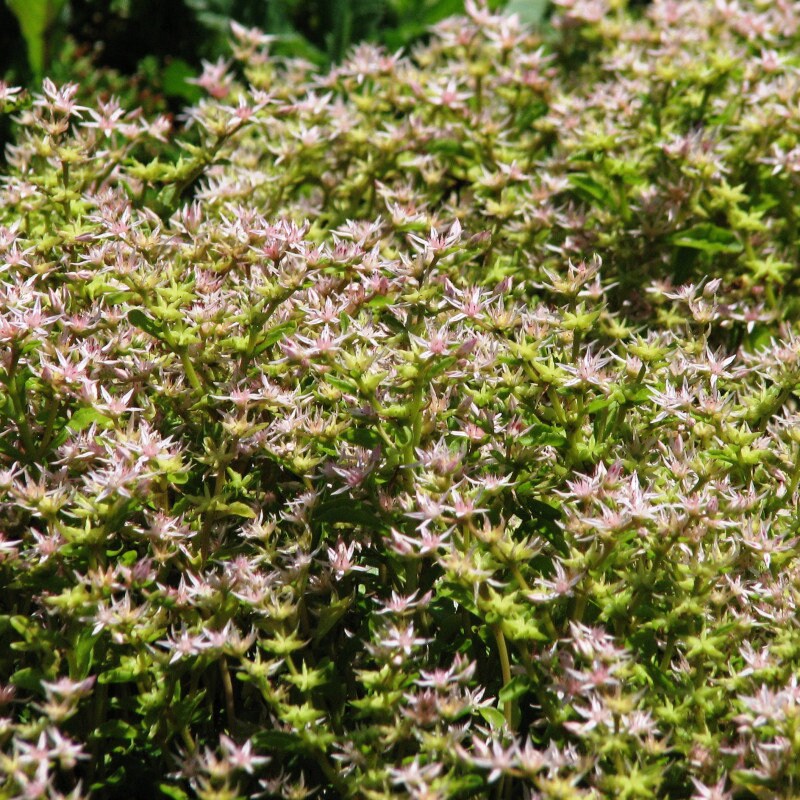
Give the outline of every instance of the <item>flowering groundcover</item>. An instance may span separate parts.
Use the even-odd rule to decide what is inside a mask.
[[[547,44],[510,18],[468,4],[468,17],[439,24],[430,41],[406,57],[363,45],[329,73],[269,56],[269,37],[234,26],[234,62],[208,65],[199,82],[208,95],[175,124],[48,81],[36,96],[3,85],[0,100],[17,125],[0,189],[0,788],[3,798],[392,798],[791,798],[800,791],[798,492],[800,473],[797,190],[800,179],[800,6],[793,2],[656,2],[638,15],[600,0],[562,0]]]

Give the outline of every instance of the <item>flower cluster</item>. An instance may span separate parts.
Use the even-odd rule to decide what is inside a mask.
[[[209,65],[198,83],[208,94],[176,123],[48,82],[31,98],[3,85],[0,96],[17,125],[0,191],[0,625],[0,792],[9,798],[118,797],[442,798],[475,796],[555,798],[795,796],[800,780],[798,737],[800,420],[795,189],[798,79],[791,54],[800,41],[797,3],[654,2],[640,18],[612,13],[603,1],[561,0],[553,39],[545,42],[508,17],[467,2],[468,16],[444,22],[408,57],[363,45],[327,74],[269,55],[270,38],[235,26],[237,62]]]

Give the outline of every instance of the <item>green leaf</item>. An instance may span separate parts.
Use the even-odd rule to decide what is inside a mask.
[[[643,403],[649,400],[651,396],[651,390],[647,387],[640,387],[638,388],[626,386],[623,387],[624,393],[624,399],[627,404],[636,404]]]
[[[444,371],[454,364],[457,360],[455,356],[447,356],[428,360],[423,372],[426,381],[427,381]]]
[[[181,59],[172,59],[165,67],[162,74],[162,85],[165,95],[172,97],[178,97],[190,104],[197,103],[203,95],[203,91],[196,85],[186,81],[196,77],[196,71],[185,61]]]
[[[376,295],[364,304],[368,309],[379,310],[391,305],[395,302],[395,299],[389,295]]]
[[[611,398],[605,397],[598,397],[587,405],[585,409],[587,413],[594,414],[608,407],[614,402]]]
[[[112,419],[101,413],[98,409],[89,406],[78,409],[72,416],[66,426],[73,432],[78,433],[89,427],[96,422],[99,428],[105,428],[113,424]]]
[[[297,326],[294,321],[289,321],[276,326],[269,330],[257,347],[255,349],[255,353],[258,354],[268,347],[272,346],[282,339],[290,335],[295,331]]]
[[[145,672],[131,659],[126,665],[121,666],[105,671],[98,676],[98,681],[100,684],[113,683],[125,683],[136,680]]]
[[[374,530],[384,529],[385,524],[369,507],[364,504],[343,496],[338,496],[322,503],[314,514],[315,521],[325,523],[347,523],[364,526]]]
[[[36,78],[41,78],[45,70],[45,57],[47,41],[51,35],[56,20],[66,0],[6,0],[6,4],[17,19],[26,45],[29,64]]]
[[[456,797],[473,798],[487,795],[486,784],[485,778],[482,774],[473,773],[455,777],[447,776],[447,782],[448,792],[450,797]]]
[[[529,514],[534,515],[540,519],[555,521],[561,519],[561,512],[556,508],[545,502],[533,499],[527,499],[525,505],[525,509]]]
[[[729,776],[734,786],[742,786],[752,791],[757,791],[764,787],[773,787],[773,780],[768,776],[762,775],[755,771],[741,770],[733,770]],[[761,792],[758,796],[767,797],[766,793]]]
[[[582,198],[588,202],[595,201],[604,206],[613,205],[610,190],[596,179],[588,174],[578,173],[572,173],[567,176],[568,181],[577,191]]]
[[[746,335],[746,340],[747,346],[750,351],[756,351],[768,348],[771,344],[773,339],[774,333],[773,329],[769,326],[765,324],[755,324],[751,332]]]
[[[239,501],[235,502],[221,504],[215,509],[221,512],[250,519],[254,519],[257,516],[253,509],[244,503]]]
[[[173,212],[177,206],[180,199],[179,194],[179,189],[174,183],[170,183],[158,191],[156,197],[154,206],[159,213],[163,216],[167,216]],[[154,183],[165,178],[167,176],[161,176],[154,178],[148,182]]]
[[[124,765],[109,774],[105,774],[100,782],[95,782],[90,785],[91,796],[95,796],[94,793],[99,792],[107,793],[110,787],[118,787],[125,784],[129,779],[129,775]],[[126,748],[122,745],[118,745],[112,749],[114,753],[123,753]]]
[[[479,712],[485,721],[493,728],[497,730],[505,729],[506,724],[505,717],[501,711],[493,707],[481,707]]]
[[[183,485],[187,483],[190,477],[188,472],[171,472],[166,475],[168,481],[173,485]]]
[[[381,444],[381,440],[379,436],[374,430],[363,428],[354,428],[352,427],[342,433],[342,438],[351,443],[356,444],[369,449],[373,449]]]
[[[350,393],[357,393],[358,389],[353,381],[340,378],[330,374],[326,374],[323,379],[331,385],[343,392]]]
[[[12,628],[18,633],[24,636],[27,636],[29,629],[36,624],[28,617],[23,615],[15,615],[10,617],[5,618]]]
[[[516,14],[522,23],[531,26],[538,27],[543,21],[546,15],[550,5],[550,0],[511,0],[504,9],[505,13],[509,15]]]
[[[256,734],[253,738],[254,742],[258,749],[268,751],[272,750],[282,752],[299,752],[302,748],[302,741],[298,734],[273,730],[268,730]]]
[[[523,676],[516,676],[501,688],[498,696],[500,701],[505,704],[516,700],[528,692],[530,688],[529,679]]]
[[[482,619],[482,616],[479,611],[475,602],[474,595],[465,587],[453,582],[448,581],[439,585],[438,594],[440,598],[449,599],[472,614]]]
[[[127,318],[130,324],[139,329],[160,340],[163,340],[164,336],[163,326],[148,316],[141,309],[133,309],[128,313]]]
[[[327,634],[346,613],[353,603],[354,596],[351,595],[322,607],[319,614],[313,637],[315,641],[318,641]]]
[[[569,552],[569,548],[566,543],[563,531],[557,522],[561,516],[560,512],[548,504],[532,498],[527,498],[516,507],[516,513],[524,521],[526,529],[529,525],[540,535],[544,538],[562,555],[567,556]]]
[[[163,783],[159,784],[159,788],[162,793],[172,800],[189,800],[189,795],[177,786],[173,786]]]
[[[534,424],[526,434],[519,439],[520,444],[524,446],[544,446],[561,447],[565,445],[567,440],[565,433],[561,428],[540,424]]]
[[[672,243],[678,246],[701,251],[712,255],[720,253],[739,253],[744,249],[742,244],[733,232],[710,223],[701,223],[681,232],[674,234],[671,238]]]
[[[40,692],[41,688],[41,683],[44,677],[41,672],[32,668],[23,668],[14,673],[10,679],[11,684],[31,692]]]
[[[93,647],[101,634],[93,635],[91,629],[86,629],[81,633],[68,657],[74,670],[74,674],[70,676],[77,680],[83,680],[89,675],[93,661]]]
[[[381,37],[388,48],[393,50],[407,46],[424,34],[429,27],[448,17],[459,14],[463,14],[463,0],[435,0],[431,2],[417,2],[408,4],[401,10],[397,8],[400,24],[381,32]]]
[[[451,138],[439,138],[432,141],[428,146],[431,152],[434,153],[452,157],[458,155],[463,154],[464,146],[462,142],[457,139]]]
[[[92,735],[95,738],[101,739],[110,738],[134,740],[138,737],[137,728],[120,719],[113,719],[105,722],[96,728]]]

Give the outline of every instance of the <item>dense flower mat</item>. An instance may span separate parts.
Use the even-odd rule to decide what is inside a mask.
[[[430,42],[406,57],[363,46],[328,74],[268,56],[269,38],[235,26],[235,63],[209,65],[199,82],[209,97],[172,124],[47,81],[40,96],[2,86],[0,102],[17,120],[0,194],[0,792],[2,798],[462,798],[791,798],[800,790],[798,495],[800,468],[797,187],[800,180],[800,6],[792,2],[656,2],[638,16],[598,0],[563,0],[548,42],[480,6],[437,27]]]

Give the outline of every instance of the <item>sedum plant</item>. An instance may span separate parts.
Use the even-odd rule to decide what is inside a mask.
[[[656,2],[641,16],[592,0],[561,1],[549,42],[479,5],[435,28],[430,42],[404,57],[363,44],[329,73],[269,56],[269,36],[234,25],[233,61],[208,65],[197,82],[207,95],[174,124],[49,81],[33,96],[3,85],[0,101],[16,122],[0,202],[0,620],[0,792],[6,798],[519,798],[788,798],[800,791],[797,515],[800,439],[796,392],[800,380],[794,178],[797,11],[796,3]]]

